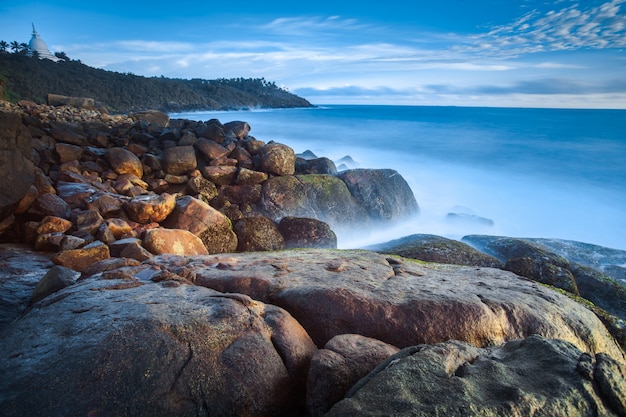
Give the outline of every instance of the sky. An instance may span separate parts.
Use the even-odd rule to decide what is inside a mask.
[[[97,68],[138,75],[180,78],[264,78],[316,104],[375,104],[587,108],[626,108],[626,0],[417,0],[368,2],[317,0],[313,2],[271,1],[108,0],[103,2],[67,1],[0,0],[0,40],[26,42],[30,40],[33,24],[52,52],[64,52],[71,58]]]

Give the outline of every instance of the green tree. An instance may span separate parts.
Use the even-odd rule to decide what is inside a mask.
[[[54,53],[55,57],[56,57],[64,61],[70,61],[70,59],[66,54],[65,52],[56,52]]]
[[[10,45],[10,47],[13,52],[14,53],[18,53],[20,49],[20,43],[16,41],[12,41]]]
[[[5,42],[7,41],[2,40],[1,42],[0,40],[0,51],[4,53],[7,52],[7,51],[9,47],[9,43]]]

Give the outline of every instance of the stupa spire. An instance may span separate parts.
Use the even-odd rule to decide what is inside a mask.
[[[33,22],[32,25],[33,31],[31,39],[29,43],[29,55],[33,56],[32,55],[36,51],[39,58],[43,58],[55,61],[60,60],[52,54],[49,50],[46,44],[37,32]]]

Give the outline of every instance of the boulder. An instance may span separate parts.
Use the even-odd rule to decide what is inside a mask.
[[[83,154],[83,148],[75,145],[60,143],[55,144],[55,150],[58,154],[60,163],[63,163],[80,160]]]
[[[29,215],[39,218],[43,218],[47,216],[53,216],[65,219],[70,219],[71,213],[71,208],[67,203],[56,194],[47,193],[45,194],[40,194],[28,211]]]
[[[261,171],[257,171],[241,167],[237,173],[237,176],[234,182],[238,185],[254,185],[261,184],[268,179],[268,174]]]
[[[397,171],[390,169],[354,169],[340,172],[337,176],[344,181],[357,202],[364,208],[372,220],[381,221],[393,221],[407,218],[419,214],[419,208],[412,191],[405,179]]]
[[[176,205],[176,201],[175,197],[167,193],[163,193],[159,195],[155,194],[143,195],[134,197],[128,202],[125,207],[128,217],[133,221],[143,224],[154,222],[158,223],[166,219],[174,209]]]
[[[626,370],[623,365],[605,354],[589,355],[570,343],[534,335],[525,339],[511,341],[501,346],[480,349],[463,342],[451,341],[430,346],[422,345],[408,348],[391,357],[352,389],[346,398],[334,406],[326,417],[363,416],[460,416],[512,417],[538,415],[565,417],[597,415],[608,416],[623,416],[626,410]]]
[[[284,239],[274,222],[266,217],[257,215],[242,218],[234,224],[234,232],[236,233],[238,242],[237,251],[244,252],[280,250],[285,248],[285,244]]]
[[[278,225],[278,229],[284,238],[286,248],[326,248],[337,249],[337,237],[328,224],[316,219],[296,217],[283,217]]]
[[[333,175],[304,175],[275,177],[263,182],[262,195],[258,205],[260,210],[268,217],[277,222],[284,217],[307,217],[317,219],[329,224],[331,228],[337,232],[350,231],[368,231],[370,226],[368,214],[358,203],[354,198],[343,181]]]
[[[574,294],[578,294],[601,308],[623,320],[626,319],[626,286],[604,274],[606,264],[602,264],[597,260],[605,259],[609,262],[619,262],[622,256],[626,256],[626,252],[572,241],[562,241],[551,239],[527,239],[480,235],[465,236],[462,240],[482,251],[496,257],[507,264],[507,269],[531,279],[561,288]],[[594,262],[593,250],[597,250]],[[571,262],[563,256],[571,257]]]
[[[173,229],[180,229],[188,231],[199,237],[209,253],[213,253],[234,252],[237,247],[237,237],[233,231],[230,220],[223,214],[213,208],[203,201],[189,196],[182,196],[176,200],[175,208],[165,221],[161,222],[163,226]]]
[[[170,120],[170,116],[163,112],[155,110],[148,110],[146,111],[142,111],[129,114],[129,116],[135,120],[144,121],[151,124],[161,127],[168,127]]]
[[[67,267],[79,272],[81,272],[94,263],[101,260],[110,258],[110,254],[109,247],[101,241],[95,241],[81,248],[62,251],[54,255],[51,259],[55,264]]]
[[[31,247],[25,245],[7,244],[0,244],[0,262],[2,266],[0,270],[0,312],[0,334],[12,322],[26,311],[30,304],[34,289],[38,283],[54,265],[50,259],[50,254],[33,251]]]
[[[241,140],[247,136],[251,129],[250,125],[244,121],[233,121],[223,124],[224,131],[231,133],[238,139]]]
[[[261,164],[261,169],[269,173],[281,176],[288,175],[293,175],[295,171],[295,160],[296,158],[293,149],[285,145],[273,142],[271,142],[262,147],[260,156]]]
[[[143,245],[147,250],[156,255],[163,254],[171,254],[187,256],[202,254],[209,254],[202,241],[195,235],[187,230],[173,229],[156,228],[147,230],[144,234],[143,241]]]
[[[205,178],[217,185],[226,185],[232,183],[235,179],[237,175],[238,168],[234,166],[207,166],[202,169],[202,173]]]
[[[335,337],[313,355],[307,379],[307,410],[311,417],[318,417],[323,415],[336,403],[342,399],[351,387],[389,357],[398,352],[398,348],[374,339],[352,334],[346,334]]]
[[[34,181],[34,165],[29,159],[31,138],[28,129],[23,125],[20,117],[16,114],[4,112],[0,112],[0,178],[3,178],[0,182],[0,221],[10,216],[22,198],[29,190]]]
[[[415,234],[383,243],[374,245],[367,246],[366,249],[382,253],[398,255],[403,257],[416,259],[427,262],[462,265],[488,267],[502,267],[502,263],[497,259],[483,253],[464,243],[434,235],[420,234]]]
[[[295,165],[295,172],[298,174],[324,174],[335,175],[337,171],[336,167],[333,161],[328,158],[324,157],[320,158],[308,159],[297,157]]]
[[[118,174],[132,174],[140,178],[143,176],[143,165],[137,156],[131,152],[123,148],[115,147],[107,150],[105,154],[105,158],[113,170]]]
[[[229,150],[220,144],[212,140],[209,140],[204,138],[200,138],[195,145],[201,154],[210,161],[210,160],[219,158],[227,156],[230,152]]]
[[[238,294],[224,294],[204,288],[183,284],[180,277],[142,267],[147,276],[160,283],[139,280],[135,273],[140,267],[125,267],[120,274],[109,271],[81,281],[47,298],[13,324],[0,340],[0,409],[5,417],[30,416],[74,416],[95,414],[117,416],[178,416],[205,415],[263,417],[299,415],[304,408],[304,381],[310,359],[316,348],[300,325],[285,311]]]
[[[47,272],[37,284],[34,289],[31,298],[31,302],[33,303],[37,302],[54,293],[68,286],[73,285],[80,274],[72,269],[58,265],[55,265]]]
[[[60,106],[65,105],[74,107],[78,108],[93,109],[95,108],[95,101],[93,98],[79,97],[67,96],[56,94],[47,94],[47,101],[48,105],[53,106]]]
[[[465,341],[479,347],[494,345],[535,334],[569,341],[582,350],[594,353],[605,352],[616,358],[621,357],[622,351],[593,312],[565,295],[510,272],[498,269],[437,264],[422,264],[400,258],[388,260],[385,256],[367,251],[343,251],[324,249],[301,249],[292,251],[218,255],[203,258],[198,262],[188,262],[189,273],[196,276],[196,283],[219,291],[243,293],[255,299],[280,306],[290,312],[303,326],[318,346],[323,346],[333,337],[341,334],[354,333],[377,339],[401,348],[422,343],[432,344],[452,339]]]
[[[191,171],[195,170],[197,166],[197,162],[195,150],[194,146],[176,146],[164,150],[161,157],[163,168],[167,173],[174,175],[181,175],[186,174]]]

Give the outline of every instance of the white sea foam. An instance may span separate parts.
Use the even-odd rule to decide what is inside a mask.
[[[420,215],[401,223],[377,229],[365,236],[338,235],[339,246],[344,248],[364,246],[416,233],[427,233],[458,239],[467,234],[480,234],[568,239],[626,250],[626,146],[623,127],[626,113],[594,113],[589,116],[576,111],[524,110],[507,112],[501,110],[514,121],[489,116],[497,110],[485,110],[486,117],[477,109],[469,116],[457,117],[452,109],[427,108],[435,122],[412,119],[410,109],[389,107],[364,110],[331,106],[327,109],[283,110],[264,112],[228,112],[185,114],[178,116],[203,120],[216,117],[222,121],[245,120],[251,124],[253,137],[265,141],[274,140],[289,145],[298,153],[310,150],[316,154],[337,160],[349,154],[363,168],[394,168],[407,180],[420,207]],[[460,206],[477,216],[493,220],[493,227],[477,221],[451,222],[445,218],[449,212],[458,212]],[[581,115],[592,121],[599,115],[609,120],[589,127]],[[581,126],[568,126],[578,121]],[[480,123],[472,121],[481,116]]]

